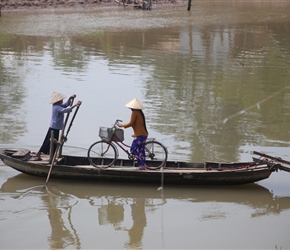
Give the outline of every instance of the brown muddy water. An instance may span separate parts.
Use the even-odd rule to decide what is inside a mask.
[[[0,148],[26,148],[36,151],[42,142],[49,124],[51,107],[48,102],[53,90],[69,95],[75,93],[83,103],[71,129],[64,151],[71,154],[85,155],[89,146],[98,139],[99,126],[111,126],[116,119],[127,121],[130,117],[130,111],[123,106],[135,96],[143,103],[150,137],[154,137],[167,146],[170,160],[197,161],[236,161],[251,160],[253,150],[261,151],[290,160],[289,150],[290,96],[290,3],[246,2],[194,2],[189,13],[184,6],[165,8],[156,8],[151,11],[138,11],[124,8],[102,11],[78,11],[67,13],[54,12],[38,13],[2,13],[0,20]],[[290,174],[285,172],[275,172],[266,180],[251,185],[224,187],[195,187],[153,186],[56,180],[51,179],[47,189],[43,188],[45,179],[23,175],[0,162],[0,249],[290,249],[289,233],[290,217]],[[127,129],[125,133],[126,141],[130,142],[131,129]]]

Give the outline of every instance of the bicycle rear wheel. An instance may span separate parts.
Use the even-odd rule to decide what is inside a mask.
[[[154,141],[147,141],[145,144],[145,148],[146,164],[148,169],[154,170],[159,169],[163,166],[165,166],[165,162],[166,164],[168,153],[167,155],[167,150],[160,142]]]
[[[106,141],[98,141],[91,145],[89,149],[88,150],[88,159],[91,165],[98,168],[107,168],[113,165],[116,159],[117,155],[117,151],[114,145]]]

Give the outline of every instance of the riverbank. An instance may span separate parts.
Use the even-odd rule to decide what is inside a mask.
[[[85,11],[102,9],[107,8],[118,8],[123,6],[122,2],[118,0],[3,0],[0,2],[1,12],[3,13],[18,12],[51,11],[71,11],[80,10]],[[187,0],[156,0],[152,2],[154,7],[168,5],[182,5],[187,3]],[[131,4],[141,2],[141,0],[129,0],[128,3]]]
[[[14,12],[32,12],[55,12],[94,11],[107,9],[111,9],[122,8],[123,6],[122,0],[0,0],[0,16],[2,12],[2,14]],[[271,3],[267,0],[254,0],[250,2],[247,0],[192,0],[191,5],[198,4],[206,4],[210,3],[215,5],[226,4],[230,4],[234,5],[239,4],[249,3],[255,5],[262,5],[266,4],[268,5],[279,6],[288,5],[289,3],[279,0],[271,0]],[[152,0],[152,9],[168,7],[185,6],[187,9],[189,0]],[[126,0],[128,8],[132,8],[134,5],[141,6],[141,2],[144,0]]]

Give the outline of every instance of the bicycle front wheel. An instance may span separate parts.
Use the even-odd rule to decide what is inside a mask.
[[[146,164],[148,169],[154,170],[159,169],[163,166],[165,166],[165,164],[167,160],[167,150],[160,142],[154,141],[147,141],[145,144],[145,148]]]
[[[88,150],[88,159],[91,165],[98,168],[107,168],[113,165],[116,159],[117,155],[117,151],[114,145],[106,141],[99,141],[92,144]]]

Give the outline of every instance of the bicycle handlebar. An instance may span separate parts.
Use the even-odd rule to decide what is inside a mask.
[[[118,119],[115,121],[114,127],[115,126],[120,122],[122,122],[122,120]]]

